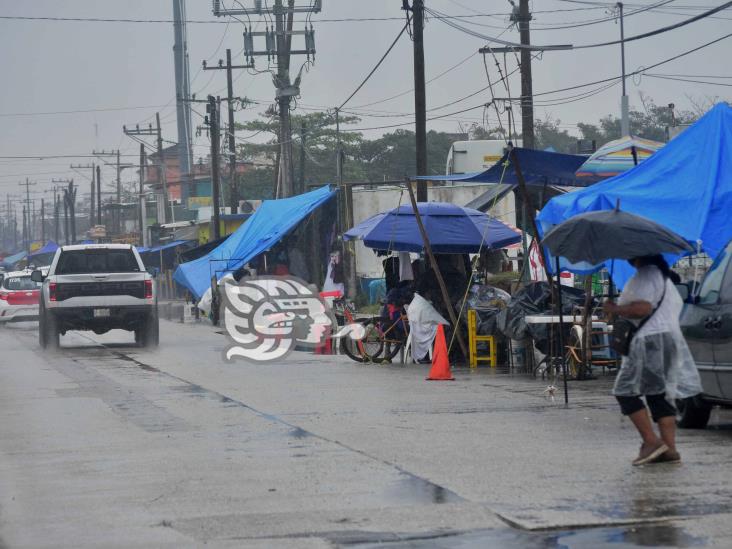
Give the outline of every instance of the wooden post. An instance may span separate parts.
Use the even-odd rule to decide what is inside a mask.
[[[455,315],[444,280],[431,248],[428,237],[420,216],[417,205],[414,192],[412,188],[411,181],[407,178],[406,184],[415,216],[423,241],[425,250],[436,276],[442,294],[443,300],[454,328],[463,356],[467,360],[469,355],[458,324],[458,320]]]

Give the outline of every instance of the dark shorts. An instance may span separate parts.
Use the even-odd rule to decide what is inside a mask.
[[[676,408],[666,399],[665,394],[657,394],[655,395],[646,395],[645,398],[651,413],[653,420],[657,422],[660,418],[672,416],[676,416]],[[646,407],[641,398],[637,396],[615,396],[620,406],[623,415],[630,415]]]

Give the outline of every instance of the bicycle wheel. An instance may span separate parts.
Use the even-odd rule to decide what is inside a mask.
[[[383,349],[383,337],[376,323],[372,320],[364,321],[365,335],[363,339],[359,340],[354,340],[349,337],[345,337],[342,341],[342,347],[345,354],[355,361],[360,362],[368,362],[377,361]]]
[[[400,351],[406,340],[406,334],[396,327],[398,320],[394,322],[389,319],[378,319],[377,321],[382,343],[382,352],[378,362],[390,362]]]

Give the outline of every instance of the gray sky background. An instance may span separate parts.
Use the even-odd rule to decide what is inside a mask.
[[[162,112],[164,139],[176,140],[172,44],[173,24],[0,20],[0,125],[0,156],[85,155],[96,149],[120,148],[124,154],[137,155],[138,145],[122,134],[122,126],[153,121],[156,110]],[[299,103],[303,108],[336,107],[351,93],[378,60],[404,24],[400,0],[323,0],[323,11],[313,17],[318,52],[315,64],[303,78]],[[474,54],[486,41],[456,30],[438,20],[428,20],[425,31],[427,79],[431,79],[465,59],[459,66],[427,86],[428,116],[443,115],[490,101],[488,91],[455,104],[439,108],[488,85],[481,56]],[[690,108],[689,98],[731,97],[732,71],[729,61],[731,38],[653,70],[655,74],[728,77],[715,86],[640,77],[627,81],[632,108],[640,106],[639,93],[644,92],[662,106],[673,101],[680,109]],[[378,101],[412,89],[412,44],[405,35],[373,78],[350,102],[347,108],[361,107],[362,128],[409,122],[414,103],[411,92],[386,102]],[[578,45],[618,39],[620,27],[613,21],[566,29],[546,28],[609,18],[607,11],[590,3],[553,0],[533,0],[532,43],[539,44],[571,43]],[[620,46],[547,53],[533,64],[535,94],[620,75]],[[172,19],[171,0],[35,0],[31,2],[0,0],[0,15],[158,19]],[[209,93],[225,95],[225,71],[199,72],[203,58],[214,64],[230,47],[234,53],[242,51],[242,24],[234,20],[229,24],[188,24],[188,37],[193,91],[202,99]],[[627,44],[627,68],[629,72],[688,50],[731,31],[732,9],[716,16],[652,38]],[[518,32],[508,24],[508,0],[425,0],[428,7],[452,15],[474,15],[456,23],[482,34],[518,42]],[[85,178],[69,169],[69,164],[93,162],[92,158],[36,159],[23,160],[0,158],[0,200],[4,205],[6,192],[19,197],[24,189],[17,184],[27,176],[38,183],[34,191],[50,187],[52,178],[72,177],[83,186]],[[577,122],[594,122],[607,113],[619,111],[620,84],[591,97],[567,103],[568,98],[591,88],[547,96],[560,104],[537,107],[536,116],[557,118],[572,132]],[[626,17],[626,37],[675,23],[722,3],[718,0],[677,0],[655,10]],[[270,74],[251,75],[243,71],[236,74],[235,94],[269,102],[274,95]],[[484,119],[482,108],[427,123],[430,130],[453,131]],[[210,0],[187,0],[188,20],[213,20]],[[237,113],[237,121],[252,119],[265,109],[263,104]],[[388,21],[317,22],[324,19],[397,17]],[[206,135],[195,139],[195,158],[207,154]],[[626,13],[658,1],[639,0],[626,4]],[[509,80],[512,96],[520,95],[518,73]],[[67,114],[37,114],[90,109],[121,109]],[[488,61],[492,80],[499,79],[492,59]],[[386,130],[370,130],[364,134],[373,138]],[[110,182],[114,172],[107,168],[102,178]],[[495,125],[495,111],[486,113],[490,124]],[[516,59],[507,59],[509,72],[516,67]],[[304,59],[294,57],[292,65],[295,70]],[[496,95],[505,96],[507,91],[499,84]],[[130,170],[122,179],[133,180],[136,176]],[[258,69],[266,68],[266,61],[258,60]],[[194,113],[195,126],[203,121]],[[249,7],[254,0],[241,0]]]

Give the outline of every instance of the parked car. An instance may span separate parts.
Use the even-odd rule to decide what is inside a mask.
[[[681,317],[681,327],[698,368],[704,391],[702,395],[679,402],[679,425],[683,427],[702,428],[706,426],[713,405],[732,406],[732,242],[730,242],[714,261],[695,294],[688,298]]]
[[[113,329],[121,329],[135,332],[135,342],[143,346],[157,346],[159,335],[157,295],[154,279],[145,269],[139,254],[133,246],[120,244],[66,245],[58,249],[46,277],[40,270],[31,273],[34,280],[42,283],[39,318],[39,342],[42,348],[59,346],[59,336],[70,330],[86,330],[101,334]]]
[[[0,280],[0,323],[27,321],[37,320],[39,311],[40,284],[31,280],[31,271],[16,271],[2,274]]]

